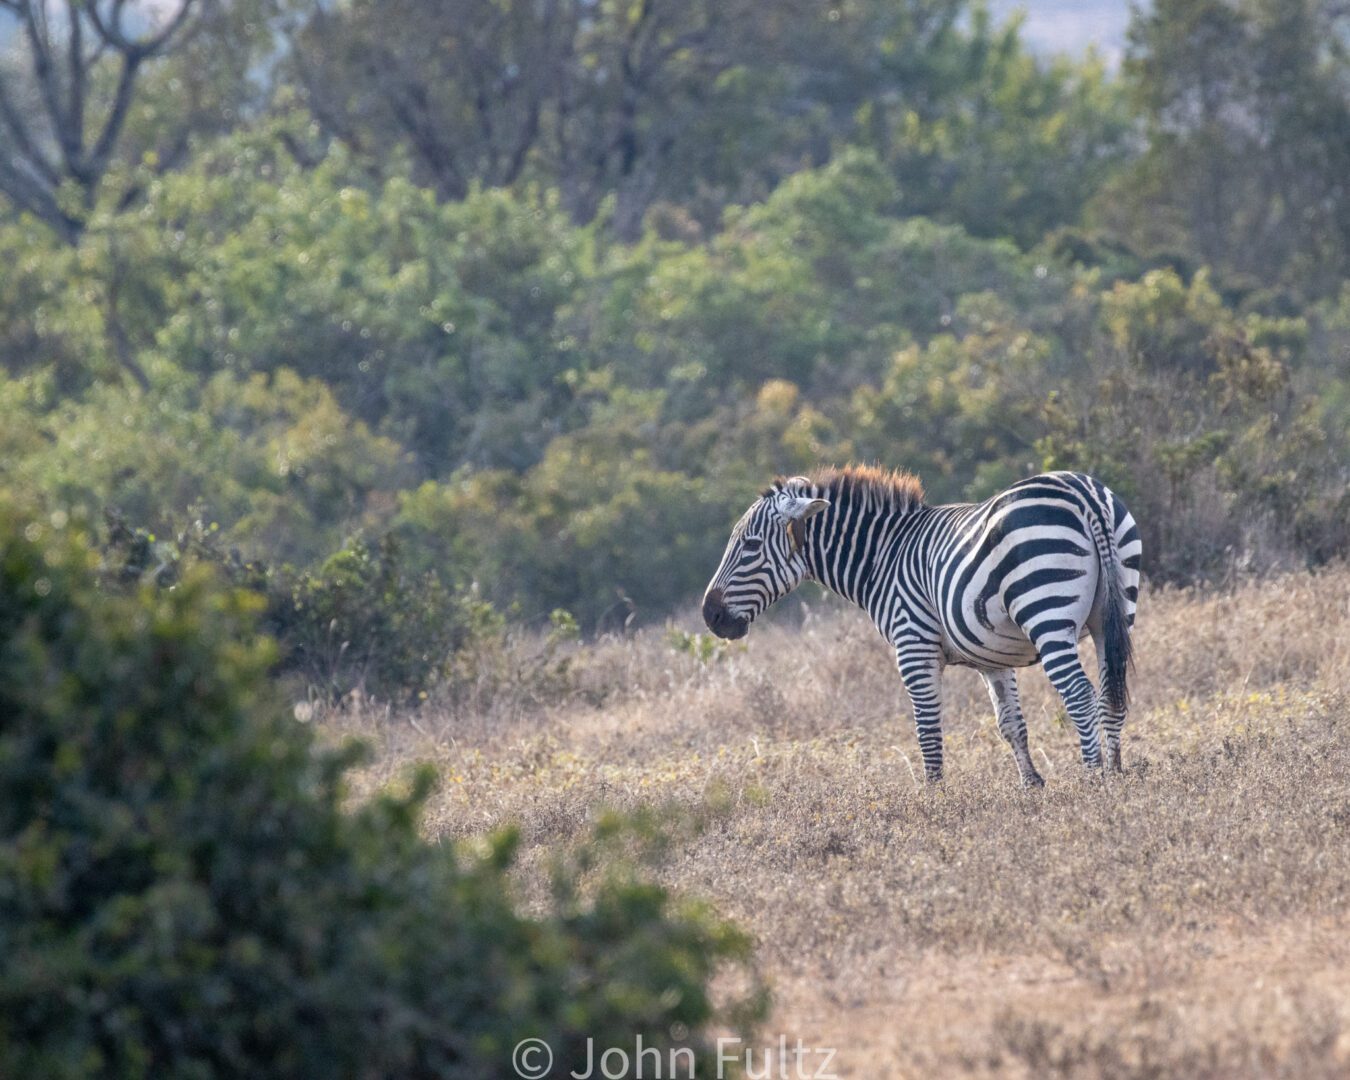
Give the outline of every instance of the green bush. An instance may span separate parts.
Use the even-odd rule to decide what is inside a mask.
[[[424,697],[436,685],[457,680],[472,655],[501,639],[505,624],[492,605],[480,599],[473,588],[451,588],[434,571],[411,566],[397,537],[390,533],[373,542],[356,535],[313,569],[302,571],[244,558],[237,548],[224,546],[217,527],[199,518],[166,537],[129,524],[121,513],[109,511],[100,537],[101,573],[107,583],[175,587],[195,567],[210,566],[234,588],[252,591],[263,605],[263,625],[282,648],[276,671],[297,676],[308,693],[331,700],[357,689],[388,701]]]
[[[548,1039],[563,1069],[579,1064],[587,1035],[602,1045],[690,1045],[703,1054],[708,1025],[728,1019],[711,999],[707,983],[725,963],[746,958],[746,940],[731,928],[627,871],[585,872],[590,857],[576,859],[557,878],[552,903],[540,918],[521,915],[506,876],[514,839],[499,835],[478,856],[420,840],[416,823],[431,780],[420,774],[405,796],[385,796],[352,814],[343,811],[343,775],[354,753],[322,751],[273,702],[263,677],[274,651],[249,633],[257,602],[190,574],[175,588],[119,597],[93,587],[94,554],[72,531],[0,507],[0,956],[0,1075],[11,1077],[482,1077],[508,1074],[510,1049],[524,1036]]]
[[[451,590],[434,572],[414,573],[407,570],[396,539],[388,535],[374,544],[357,537],[314,571],[302,575],[290,586],[290,606],[279,613],[283,638],[291,650],[287,665],[303,674],[311,686],[333,697],[357,687],[385,699],[422,693],[451,675],[455,655],[501,632],[502,622],[490,604],[478,599],[471,590]]]
[[[186,516],[200,514],[219,524],[226,540],[273,561],[305,565],[332,552],[350,532],[380,523],[382,497],[410,479],[405,453],[390,439],[380,436],[342,410],[325,383],[284,370],[242,378],[223,371],[199,385],[177,375],[143,393],[118,384],[99,385],[81,398],[62,396],[44,372],[0,383],[0,488],[33,493],[52,507],[98,514],[111,507],[157,534],[168,534]]]

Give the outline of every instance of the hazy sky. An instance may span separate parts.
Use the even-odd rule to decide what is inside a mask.
[[[1020,9],[1026,12],[1024,30],[1026,38],[1037,50],[1045,52],[1078,52],[1095,45],[1100,53],[1113,63],[1118,62],[1124,46],[1131,5],[1129,0],[988,0],[991,12],[1000,20]]]

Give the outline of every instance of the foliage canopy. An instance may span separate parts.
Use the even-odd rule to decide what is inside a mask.
[[[147,58],[114,163],[77,207],[77,238],[0,201],[0,483],[61,512],[105,513],[159,539],[210,534],[209,562],[262,568],[272,621],[289,657],[363,657],[306,676],[338,693],[364,680],[384,696],[415,692],[453,666],[484,603],[525,626],[566,608],[591,632],[663,616],[699,589],[730,521],[767,476],[855,458],[915,469],[937,500],[974,498],[1041,467],[1089,467],[1129,497],[1144,530],[1150,573],[1174,581],[1343,555],[1350,426],[1350,292],[1344,260],[1350,204],[1336,147],[1350,145],[1341,7],[1318,0],[1163,0],[1136,15],[1122,73],[1093,58],[1044,60],[965,0],[776,5],[611,2],[297,5],[249,2],[217,6],[179,45]],[[205,63],[212,42],[253,58],[254,81],[242,87]],[[36,91],[22,44],[4,69],[5,87]],[[306,589],[332,606],[323,625],[293,616]],[[399,570],[353,574],[363,555],[397,549]],[[169,109],[169,86],[192,75],[192,109]],[[190,133],[172,161],[150,147],[170,130]]]

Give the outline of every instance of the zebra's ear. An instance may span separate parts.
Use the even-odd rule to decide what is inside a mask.
[[[786,520],[792,521],[805,522],[815,515],[825,510],[830,504],[828,500],[802,496],[798,496],[793,498],[780,508]]]
[[[805,543],[805,524],[810,518],[826,509],[830,504],[827,500],[802,496],[793,498],[781,507],[793,554],[801,550]]]

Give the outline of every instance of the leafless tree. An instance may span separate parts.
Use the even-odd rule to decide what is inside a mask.
[[[183,40],[192,31],[198,12],[211,0],[177,0],[168,6],[155,4],[153,20],[146,6],[122,0],[0,0],[0,13],[9,13],[19,26],[19,43],[10,65],[0,64],[0,190],[20,209],[33,213],[71,243],[77,240],[112,160],[144,65]]]
[[[361,152],[380,159],[395,142],[409,152],[417,178],[446,199],[462,199],[476,180],[493,187],[516,181],[541,137],[543,117],[560,80],[576,31],[578,0],[436,0],[361,0],[340,8],[315,0],[290,41],[289,63],[311,110],[327,132]]]
[[[635,236],[647,206],[676,189],[679,160],[697,172],[698,154],[719,144],[717,80],[735,67],[773,71],[783,59],[783,43],[797,27],[823,17],[817,0],[585,0],[356,0],[340,6],[312,0],[291,36],[288,60],[305,102],[328,134],[348,144],[366,160],[383,161],[395,146],[408,155],[416,179],[447,199],[462,199],[474,184],[506,186],[536,171],[557,184],[567,208],[579,222],[592,219],[606,195],[615,194],[614,228],[620,236]]]

